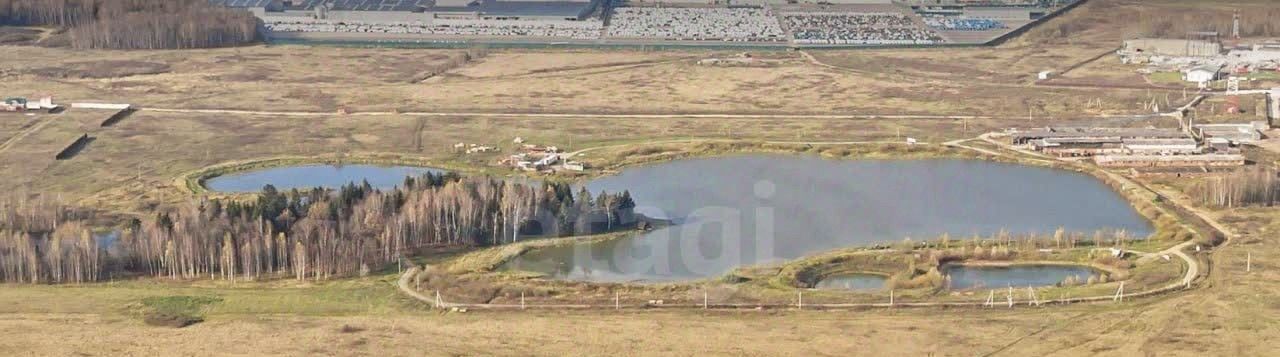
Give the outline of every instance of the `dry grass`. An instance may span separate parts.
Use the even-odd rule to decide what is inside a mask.
[[[1041,126],[1091,114],[1135,112],[1150,97],[1145,90],[1045,88],[1028,84],[1032,72],[1069,66],[1115,46],[1124,33],[1122,20],[1140,6],[1166,10],[1204,2],[1185,0],[1126,2],[1098,0],[1026,37],[995,49],[883,50],[814,53],[822,60],[846,69],[823,68],[791,55],[775,68],[715,68],[676,61],[682,54],[498,52],[478,63],[420,84],[405,83],[424,68],[446,61],[458,51],[335,48],[267,47],[190,51],[77,51],[24,47],[0,47],[8,61],[0,65],[0,94],[21,95],[52,94],[61,102],[95,99],[153,106],[325,111],[405,109],[475,111],[619,112],[890,113],[967,114],[1009,117],[962,122],[930,119],[901,120],[634,118],[433,117],[422,119],[398,115],[307,117],[139,113],[110,129],[95,128],[109,114],[71,110],[0,154],[0,189],[5,195],[60,197],[66,202],[130,213],[192,198],[172,184],[181,175],[214,164],[267,157],[378,153],[419,156],[424,160],[479,167],[491,164],[498,156],[459,156],[448,148],[455,142],[487,143],[509,148],[512,136],[570,149],[691,138],[797,141],[897,140],[899,133],[935,143],[1008,126]],[[205,282],[134,282],[77,286],[0,286],[0,355],[148,354],[333,355],[600,355],[628,351],[635,355],[821,355],[825,354],[974,355],[1268,355],[1280,333],[1280,262],[1280,248],[1272,237],[1280,230],[1280,216],[1270,209],[1248,208],[1213,213],[1243,236],[1216,252],[1211,277],[1199,289],[1136,302],[1011,310],[888,310],[817,312],[590,311],[439,314],[406,299],[392,288],[393,276],[315,284],[286,281],[235,285]],[[179,330],[151,328],[129,313],[143,299],[159,296],[218,296],[223,302],[209,306],[203,323]],[[164,64],[167,73],[129,71],[63,78],[36,69],[89,67],[101,60]],[[1136,267],[1130,289],[1178,275],[1179,264],[1158,262]],[[1125,80],[1127,69],[1114,69],[1105,59],[1072,71],[1074,79]],[[87,131],[99,139],[74,159],[57,163],[51,158],[67,141]],[[28,118],[0,116],[0,138],[12,137],[32,125]],[[697,148],[662,143],[635,155],[677,155]],[[1053,25],[1081,21],[1073,37],[1055,37]],[[805,152],[840,157],[857,154],[856,149],[832,147]],[[1105,104],[1094,112],[1078,113],[1079,104],[1103,96]],[[1101,284],[1072,291],[1106,295],[1115,285]],[[613,152],[588,152],[587,159],[613,160]],[[1049,114],[1026,120],[1028,106]],[[1251,272],[1246,272],[1246,254],[1252,254]],[[789,299],[791,292],[765,298]],[[686,299],[689,291],[669,291]],[[511,303],[500,291],[494,299]],[[742,293],[716,290],[716,296]],[[981,300],[964,295],[944,298]]]
[[[476,63],[448,73],[448,74],[469,78],[497,78],[515,76],[536,76],[541,78],[579,75],[587,71],[617,70],[639,65],[659,63],[697,57],[690,54],[651,52],[608,52],[586,51],[549,51],[547,52],[537,52],[538,56],[530,56],[531,53],[508,52],[491,55]]]
[[[424,70],[448,61],[457,51],[330,48],[319,50],[297,46],[190,51],[179,57],[170,52],[99,52],[100,61],[88,62],[66,50],[20,47],[5,50],[32,61],[16,64],[0,84],[0,92],[35,87],[64,98],[116,100],[157,107],[330,111],[345,108],[356,111],[450,111],[612,113],[696,113],[847,114],[854,113],[1024,116],[1028,105],[1055,117],[1073,116],[1072,106],[1097,97],[1088,89],[1033,87],[1021,80],[1064,59],[1036,54],[1039,50],[950,50],[823,52],[816,54],[824,61],[856,69],[850,72],[818,67],[797,56],[787,56],[771,68],[730,68],[696,65],[692,60],[720,55],[715,53],[639,54],[628,52],[552,53],[511,51],[494,53],[477,64],[419,83],[409,83]],[[111,71],[95,71],[91,74],[67,74],[85,66],[100,67],[105,63],[142,63],[168,67],[166,74],[122,70],[110,79]],[[1109,96],[1106,113],[1124,113],[1146,93],[1120,91]],[[1063,53],[1093,52],[1063,47]]]
[[[628,355],[760,355],[823,354],[832,351],[855,351],[860,354],[950,354],[963,355],[996,350],[1007,341],[997,336],[1033,334],[1049,317],[1066,318],[1067,314],[1057,312],[1043,318],[1017,314],[981,317],[970,314],[936,317],[934,323],[922,324],[906,319],[842,313],[801,313],[745,312],[696,314],[634,311],[618,313],[533,312],[525,314],[414,314],[392,317],[338,317],[306,318],[283,316],[242,317],[214,320],[179,330],[158,330],[130,321],[91,315],[48,316],[12,315],[0,317],[0,331],[7,335],[0,343],[0,354],[72,355],[80,353],[124,355],[154,353],[152,348],[162,346],[167,353],[217,355],[418,355],[441,356],[472,355],[519,356],[607,355],[626,350]],[[364,331],[348,333],[341,330],[344,325],[360,326]],[[962,330],[954,326],[976,324]],[[78,328],[58,328],[72,323]],[[793,323],[799,318],[807,323]]]
[[[382,116],[283,117],[236,115],[155,113],[144,110],[109,128],[96,127],[110,112],[70,110],[0,155],[0,189],[11,195],[43,194],[47,197],[60,197],[68,203],[140,213],[158,204],[185,201],[191,197],[172,183],[186,174],[208,166],[228,162],[277,157],[383,154],[413,157],[451,167],[487,167],[495,164],[500,155],[459,155],[450,148],[457,142],[488,144],[511,150],[510,138],[518,136],[535,143],[555,145],[572,150],[589,147],[723,133],[746,140],[827,141],[893,139],[899,129],[904,135],[934,142],[975,133],[980,128],[994,129],[997,122],[970,123],[971,133],[963,133],[955,120],[912,120],[905,122],[862,120],[772,119],[599,119],[591,117],[544,119],[535,118],[451,117],[427,118],[422,132],[417,132],[419,118],[392,115]],[[53,161],[53,156],[71,140],[86,132],[97,139],[73,160]],[[817,147],[805,153],[840,156],[858,154],[859,148]],[[583,159],[602,158],[611,154],[590,152]],[[415,144],[415,138],[421,138],[421,150]],[[21,131],[20,125],[6,131]]]

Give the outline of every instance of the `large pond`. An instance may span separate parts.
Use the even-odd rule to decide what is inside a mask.
[[[813,157],[770,155],[747,155],[715,158],[681,160],[625,170],[618,175],[597,179],[586,184],[592,192],[630,190],[638,205],[637,212],[653,217],[671,219],[676,224],[633,237],[593,244],[578,244],[531,251],[503,265],[505,269],[539,272],[558,279],[618,282],[653,282],[689,280],[719,276],[739,266],[787,260],[837,248],[900,241],[907,237],[922,241],[948,233],[957,238],[1000,232],[1050,234],[1059,227],[1076,232],[1124,229],[1133,237],[1146,237],[1152,228],[1125,200],[1107,186],[1089,175],[1052,169],[974,160],[829,160]]]
[[[1006,267],[976,266],[947,265],[942,267],[942,274],[951,278],[950,288],[955,290],[1014,287],[1015,288],[1049,286],[1056,285],[1065,281],[1069,277],[1073,277],[1080,282],[1085,282],[1092,276],[1097,275],[1096,271],[1091,268],[1083,266],[1055,265],[1014,266]]]
[[[204,185],[210,190],[222,192],[259,192],[266,185],[270,184],[282,191],[293,189],[309,189],[317,187],[337,188],[350,183],[360,183],[366,181],[375,188],[386,189],[403,184],[406,177],[422,175],[428,173],[441,173],[443,170],[419,167],[397,166],[353,165],[318,165],[291,166],[241,172],[215,177],[205,181]]]

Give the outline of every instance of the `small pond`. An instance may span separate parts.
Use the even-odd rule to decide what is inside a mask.
[[[818,289],[833,290],[874,291],[883,289],[888,278],[880,275],[861,273],[841,273],[830,275],[825,277],[814,286]]]
[[[423,175],[427,173],[443,173],[439,169],[405,166],[349,165],[332,165],[318,164],[312,165],[292,166],[245,171],[219,176],[207,180],[203,183],[209,190],[221,192],[260,192],[265,185],[274,185],[280,192],[296,188],[302,190],[318,187],[337,188],[350,183],[359,184],[365,180],[372,186],[379,189],[387,189],[403,184],[406,177]]]
[[[670,219],[673,225],[630,237],[601,243],[569,245],[531,251],[506,263],[503,268],[539,272],[552,278],[589,281],[634,282],[686,281],[720,276],[739,266],[788,260],[838,248],[902,241],[907,236],[918,241],[933,239],[946,232],[956,239],[975,235],[989,236],[1004,229],[1013,234],[1050,234],[1060,226],[1069,232],[1091,233],[1098,230],[1126,230],[1131,237],[1147,237],[1152,227],[1120,195],[1092,176],[1063,170],[975,160],[828,160],[815,157],[757,154],[672,161],[624,170],[618,175],[600,178],[586,184],[592,192],[629,190],[637,203],[636,212],[650,217]]]
[[[1070,265],[1035,265],[1002,267],[984,266],[944,265],[941,271],[943,275],[951,278],[950,288],[953,290],[1015,288],[1050,286],[1057,285],[1072,275],[1081,282],[1087,281],[1090,277],[1099,273],[1090,267]]]

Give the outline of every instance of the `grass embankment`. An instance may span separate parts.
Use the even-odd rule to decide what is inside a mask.
[[[1184,270],[1180,262],[1132,253],[1123,258],[1112,258],[1106,249],[1094,246],[1092,242],[1077,242],[1076,247],[1067,249],[1037,248],[1024,240],[1005,243],[995,240],[971,240],[957,241],[936,240],[917,244],[903,244],[888,248],[855,248],[829,252],[795,260],[776,267],[750,267],[738,269],[730,275],[746,289],[759,290],[759,294],[779,293],[811,288],[827,276],[845,273],[866,273],[887,277],[884,289],[875,291],[808,290],[805,300],[813,303],[884,302],[892,289],[898,301],[970,301],[974,290],[951,290],[946,279],[940,271],[944,265],[984,266],[989,267],[1045,266],[1059,265],[1088,267],[1098,272],[1088,280],[1064,281],[1055,286],[1037,287],[1038,291],[1050,292],[1055,299],[1059,296],[1098,296],[1104,291],[1115,292],[1118,281],[1125,280],[1128,292],[1142,291],[1160,288],[1179,278]],[[1145,242],[1124,245],[1130,249],[1144,248],[1157,243]],[[1039,246],[1053,246],[1051,242],[1041,241]]]
[[[626,231],[579,237],[549,238],[537,238],[501,246],[483,249],[464,254],[442,264],[441,268],[450,273],[486,273],[493,272],[507,262],[531,250],[576,244],[588,244],[629,237],[637,233],[633,231]]]
[[[746,140],[700,140],[685,142],[675,142],[659,144],[641,144],[612,147],[589,153],[588,157],[581,159],[593,167],[606,171],[614,171],[645,164],[690,158],[720,156],[757,153],[811,155],[829,159],[876,159],[985,158],[985,156],[968,151],[931,144],[908,145],[904,142],[900,143],[879,142],[873,143],[826,144],[780,143]]]
[[[413,288],[432,294],[438,290],[449,303],[476,303],[515,304],[524,299],[537,304],[613,304],[615,298],[621,299],[621,303],[626,304],[659,296],[672,302],[681,300],[671,298],[672,294],[685,294],[694,289],[699,283],[639,284],[582,282],[547,279],[543,273],[501,270],[503,264],[521,255],[534,250],[577,244],[592,244],[617,239],[627,239],[640,232],[627,231],[580,237],[552,238],[536,239],[507,245],[476,250],[435,264],[427,264],[411,283]],[[688,295],[684,301],[692,301],[692,295]]]

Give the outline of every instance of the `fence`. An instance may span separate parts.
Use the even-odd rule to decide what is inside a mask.
[[[1138,292],[1125,292],[1125,283],[1121,281],[1116,293],[1098,296],[1065,298],[1042,298],[1035,288],[1009,288],[1002,290],[991,290],[985,300],[955,301],[899,301],[891,290],[887,300],[883,302],[861,303],[805,303],[805,290],[798,290],[793,300],[786,302],[755,302],[737,303],[711,300],[710,294],[703,290],[701,301],[667,303],[664,299],[638,298],[615,293],[613,301],[574,303],[528,303],[522,294],[518,303],[495,304],[491,303],[460,303],[447,301],[448,292],[437,290],[425,293],[417,290],[410,283],[421,270],[413,266],[401,276],[398,284],[401,291],[438,309],[513,310],[539,309],[548,310],[598,310],[645,309],[664,310],[687,309],[745,310],[756,309],[835,310],[890,308],[990,308],[1041,307],[1047,305],[1063,305],[1083,303],[1111,302],[1118,303],[1128,299],[1144,298],[1193,288],[1196,282],[1191,274],[1199,275],[1189,269],[1185,278],[1156,289]]]

